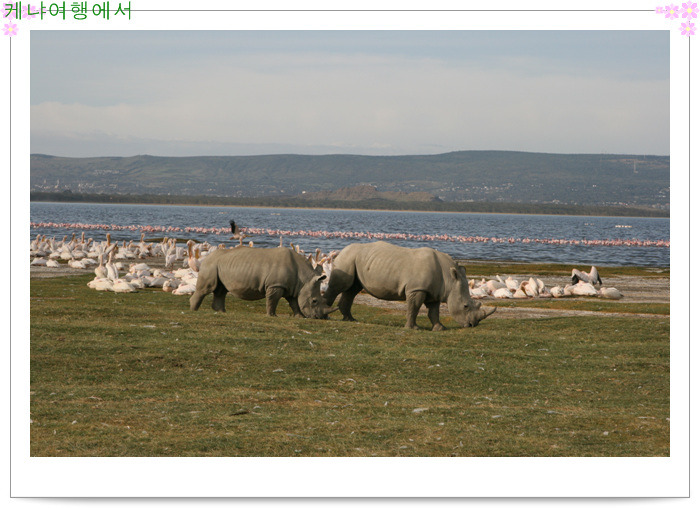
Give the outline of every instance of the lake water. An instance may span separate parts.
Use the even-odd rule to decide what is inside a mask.
[[[30,207],[30,221],[40,227],[30,227],[32,239],[39,233],[60,238],[68,234],[86,232],[86,237],[103,240],[110,227],[113,240],[139,240],[142,226],[157,230],[147,232],[146,239],[167,236],[234,245],[237,241],[230,240],[229,220],[233,218],[240,227],[245,228],[256,246],[279,246],[279,233],[283,232],[285,246],[291,241],[309,253],[318,247],[324,252],[339,250],[350,243],[385,238],[393,243],[409,247],[429,246],[461,259],[567,263],[578,267],[614,265],[670,266],[670,220],[666,218],[639,218],[498,214],[449,213],[224,207],[55,203],[31,202]]]

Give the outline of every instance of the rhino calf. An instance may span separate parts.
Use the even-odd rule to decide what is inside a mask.
[[[212,308],[216,311],[225,312],[225,297],[228,293],[245,300],[255,300],[266,298],[267,315],[275,316],[279,299],[284,298],[288,301],[294,316],[323,319],[334,310],[325,304],[320,291],[320,284],[326,277],[315,272],[308,260],[292,250],[284,248],[263,248],[237,247],[233,249],[222,249],[216,250],[205,257],[200,267],[195,291],[190,298],[190,308],[195,311],[199,308],[205,296],[213,292]]]
[[[407,301],[407,316],[406,327],[417,329],[416,318],[421,306],[426,305],[433,331],[446,329],[439,320],[440,303],[446,303],[451,316],[462,326],[476,326],[482,320],[495,312],[496,308],[482,309],[481,304],[470,297],[465,270],[448,255],[430,248],[412,249],[393,245],[386,242],[349,244],[336,257],[325,294],[326,304],[331,305],[340,293],[339,307],[344,320],[353,320],[351,309],[354,298],[362,289],[378,299]]]

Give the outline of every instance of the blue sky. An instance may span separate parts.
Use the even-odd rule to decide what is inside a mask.
[[[31,42],[31,152],[66,156],[135,155],[249,155],[265,153],[332,153],[407,154],[490,149],[567,153],[627,153],[668,155],[669,151],[669,33],[665,31],[167,31],[33,31]]]

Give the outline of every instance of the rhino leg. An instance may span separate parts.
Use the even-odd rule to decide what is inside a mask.
[[[268,316],[276,316],[276,309],[279,301],[284,295],[284,290],[279,287],[269,287],[266,291],[266,308]]]
[[[425,304],[428,310],[428,316],[430,320],[433,325],[432,331],[442,331],[446,329],[439,320],[440,302],[435,302],[431,303],[427,303]]]
[[[355,298],[358,293],[362,290],[362,286],[359,281],[355,281],[355,283],[347,290],[342,293],[338,304],[338,308],[343,316],[343,321],[355,321],[355,319],[351,313],[351,308]]]
[[[419,329],[416,322],[417,315],[427,296],[426,292],[422,291],[413,291],[407,295],[407,320],[405,326],[406,328]]]
[[[304,318],[305,317],[303,313],[301,312],[300,307],[298,303],[298,299],[294,297],[285,297],[285,298],[288,302],[293,312],[293,316],[296,317]]]
[[[218,278],[218,268],[216,264],[212,265],[207,264],[207,265],[203,267],[199,274],[196,285],[196,289],[190,298],[190,309],[194,311],[198,310],[205,296],[215,291],[221,283]]]
[[[213,293],[212,310],[219,312],[226,312],[225,307],[225,298],[227,291],[224,285],[220,281]]]
[[[194,311],[198,310],[203,300],[207,293],[201,292],[199,290],[195,290],[195,291],[190,298],[190,310]]]

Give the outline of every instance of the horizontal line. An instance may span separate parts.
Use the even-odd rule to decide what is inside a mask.
[[[612,9],[608,10],[592,9],[573,9],[575,10],[561,9],[557,10],[551,9],[514,9],[502,10],[480,9],[446,9],[442,10],[428,9],[413,9],[409,10],[401,9],[317,9],[197,9],[191,10],[183,9],[179,10],[167,9],[159,9],[155,10],[149,9],[131,9],[131,12],[186,12],[190,13],[195,12],[656,12],[652,9]]]

